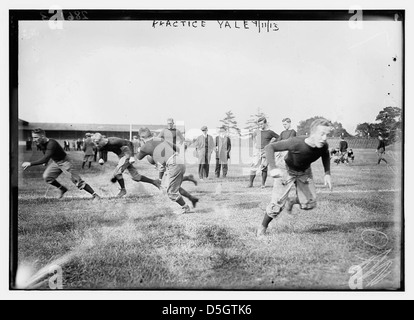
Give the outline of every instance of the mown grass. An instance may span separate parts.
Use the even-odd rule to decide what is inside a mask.
[[[246,189],[247,182],[242,165],[231,165],[227,180],[211,178],[195,187],[186,181],[183,187],[200,198],[199,206],[190,214],[178,216],[173,213],[179,207],[151,185],[137,183],[126,177],[127,197],[120,199],[113,198],[119,189],[108,181],[117,158],[110,156],[109,162],[102,167],[95,163],[92,169],[80,171],[84,179],[104,197],[99,203],[92,202],[88,194],[76,189],[67,177],[62,176],[59,181],[71,188],[63,200],[56,200],[57,190],[50,189],[44,197],[48,187],[41,179],[42,167],[34,167],[19,173],[18,232],[18,263],[31,263],[37,270],[58,260],[63,266],[63,289],[213,289],[268,290],[349,289],[349,268],[390,248],[388,259],[392,262],[391,273],[374,286],[365,289],[399,289],[401,279],[401,207],[400,178],[400,166],[397,158],[390,157],[390,166],[376,166],[376,156],[373,151],[357,150],[354,164],[331,166],[335,191],[330,194],[323,185],[322,165],[318,162],[313,165],[318,194],[318,207],[312,211],[301,211],[296,207],[291,215],[283,214],[270,224],[267,237],[260,239],[255,238],[255,232],[263,217],[263,210],[270,199],[272,181],[269,177],[266,190],[259,189],[259,176],[253,189]],[[387,245],[379,249],[363,240],[362,234],[367,230],[378,230],[387,236]],[[158,175],[154,168],[143,161],[137,164],[141,173],[153,178]],[[76,165],[80,167],[82,152],[72,152]],[[28,160],[38,155],[21,152],[21,159]],[[196,175],[196,165],[189,165],[187,172]],[[49,289],[46,282],[39,289]],[[372,190],[384,190],[377,193]]]

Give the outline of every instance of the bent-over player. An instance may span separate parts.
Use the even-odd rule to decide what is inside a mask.
[[[258,236],[264,235],[270,222],[280,214],[284,208],[288,212],[292,211],[293,205],[299,204],[301,209],[306,210],[310,210],[316,207],[316,191],[311,168],[311,164],[321,157],[325,172],[325,185],[332,189],[330,170],[330,159],[329,148],[327,142],[327,136],[331,129],[330,122],[325,119],[317,119],[311,125],[309,137],[295,137],[290,139],[269,144],[265,149],[271,176],[275,179],[271,202],[267,207],[262,224],[257,231]],[[280,152],[283,151],[288,151],[283,163],[277,168],[275,160],[275,152]],[[291,199],[288,198],[290,190],[295,186],[296,188],[296,196]]]
[[[81,178],[77,170],[75,170],[69,157],[57,141],[51,138],[47,138],[44,130],[40,128],[32,130],[32,137],[36,144],[44,154],[43,158],[32,162],[25,162],[21,165],[25,171],[29,167],[48,163],[51,158],[52,162],[47,167],[43,174],[43,178],[45,182],[59,189],[60,192],[59,199],[69,190],[66,187],[62,185],[56,180],[62,172],[70,176],[71,180],[79,190],[84,190],[92,195],[95,201],[101,199],[97,193]]]
[[[119,161],[113,173],[113,177],[111,179],[112,183],[118,182],[121,189],[117,196],[118,197],[122,197],[126,194],[125,183],[123,177],[123,171],[128,170],[131,176],[132,180],[139,182],[149,183],[160,189],[161,180],[153,180],[143,175],[139,174],[137,170],[133,165],[135,161],[132,142],[128,140],[115,137],[111,137],[105,138],[99,133],[95,133],[92,138],[98,149],[98,151],[109,151],[115,153],[119,157]]]
[[[191,212],[188,204],[184,201],[183,196],[189,199],[195,208],[199,199],[193,196],[181,187],[182,182],[187,179],[184,175],[186,168],[183,160],[178,157],[178,148],[173,144],[160,138],[155,138],[152,133],[148,128],[140,128],[139,133],[141,138],[145,143],[141,148],[137,156],[138,159],[141,160],[146,157],[151,164],[156,163],[165,166],[168,180],[167,194],[171,200],[177,202],[181,207],[180,214]]]

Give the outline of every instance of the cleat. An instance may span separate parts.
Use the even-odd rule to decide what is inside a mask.
[[[126,193],[126,189],[120,189],[120,191],[117,195],[116,197],[120,198],[126,195],[127,191]]]
[[[189,206],[187,204],[182,207],[180,207],[182,208],[175,213],[178,215],[180,215],[188,213],[191,211]]]
[[[109,180],[113,183],[116,183],[117,181],[118,180],[114,177],[113,177]]]
[[[66,187],[63,186],[59,188],[60,192],[59,197],[58,195],[58,199],[61,199],[68,190]]]
[[[101,200],[101,198],[98,194],[94,193],[93,196],[93,201],[96,202]]]
[[[262,184],[261,189],[265,189],[266,187],[267,186],[263,185]]]
[[[195,208],[197,204],[199,201],[199,199],[198,198],[195,198],[191,199],[191,200],[193,208]]]

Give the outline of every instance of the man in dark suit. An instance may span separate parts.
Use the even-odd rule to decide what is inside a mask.
[[[198,160],[199,168],[199,177],[202,182],[204,178],[208,178],[209,172],[209,166],[212,152],[215,148],[214,138],[210,135],[208,135],[208,130],[207,126],[203,126],[200,130],[204,133],[198,137],[195,143],[196,151]]]
[[[216,166],[215,173],[217,178],[219,178],[221,169],[222,167],[223,177],[224,178],[226,178],[228,170],[228,159],[230,159],[231,144],[231,140],[230,139],[226,133],[226,128],[222,127],[219,130],[219,134],[216,138]]]

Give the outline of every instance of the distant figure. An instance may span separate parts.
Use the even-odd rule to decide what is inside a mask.
[[[32,141],[31,137],[28,137],[26,141],[26,151],[31,151],[32,149]]]
[[[70,151],[70,142],[68,140],[64,140],[64,145],[65,151]]]
[[[68,156],[56,140],[47,138],[43,129],[37,128],[32,131],[32,137],[36,144],[40,147],[44,154],[43,158],[32,162],[25,162],[21,165],[25,171],[29,167],[48,163],[51,158],[52,162],[47,167],[43,174],[43,178],[45,182],[59,189],[60,192],[59,199],[69,190],[56,180],[62,172],[70,176],[71,180],[79,190],[84,190],[93,196],[94,200],[99,200],[100,198],[91,187],[91,186],[83,181],[78,172],[74,168]]]
[[[162,130],[158,136],[158,138],[160,138],[173,144],[173,145],[177,145],[177,139],[178,137],[178,142],[181,146],[185,141],[185,139],[180,130],[176,129],[174,119],[170,118],[168,119],[167,120],[167,127]],[[159,169],[159,178],[162,179],[164,174],[166,170],[166,167],[160,164]]]
[[[219,178],[221,169],[222,167],[223,178],[226,178],[228,171],[228,160],[230,159],[231,145],[231,141],[227,134],[226,129],[222,126],[219,130],[219,134],[216,138],[216,166],[215,173],[217,178]]]
[[[340,141],[339,147],[340,155],[340,160],[342,163],[346,162],[347,164],[349,163],[348,158],[348,144],[343,137],[344,136],[341,136]]]
[[[77,148],[76,149],[77,151],[81,151],[82,145],[82,141],[79,137],[77,140]]]
[[[138,154],[140,146],[141,146],[141,143],[137,136],[133,136],[132,145],[133,143],[134,150],[134,154]]]
[[[93,157],[93,161],[96,162],[97,160],[98,150],[99,149],[95,148]]]
[[[99,152],[99,159],[101,159],[105,162],[109,161],[108,160],[108,151],[105,149],[101,149]],[[106,139],[106,136],[104,135],[101,136],[103,137],[101,138]]]
[[[210,135],[208,135],[208,130],[207,126],[203,126],[200,130],[204,133],[197,138],[195,143],[196,151],[195,151],[198,159],[199,169],[199,177],[202,182],[204,178],[208,178],[209,172],[209,168],[211,156],[212,153],[215,148],[214,138]]]
[[[91,164],[95,153],[97,150],[97,148],[91,138],[92,134],[91,133],[87,133],[85,134],[86,138],[83,148],[84,154],[85,152],[84,157],[82,165],[82,168],[83,170],[85,165],[88,161],[88,168],[91,168]]]
[[[334,160],[332,161],[337,164],[338,166],[341,161],[341,156],[340,149],[338,148],[334,149],[333,148],[330,152],[330,158]]]
[[[282,131],[278,139],[276,140],[279,141],[286,140],[293,137],[296,137],[296,131],[293,129],[291,129],[291,120],[290,118],[286,118],[282,120],[283,127],[286,129],[283,131]]]
[[[386,159],[384,158],[385,150],[385,141],[384,141],[382,136],[380,134],[378,137],[379,142],[378,145],[376,152],[377,150],[378,157],[378,161],[377,165],[379,165],[383,160],[386,164],[388,163]]]
[[[76,140],[73,140],[72,143],[72,150],[75,151],[76,151]]]
[[[268,128],[267,120],[264,116],[256,120],[259,127],[253,134],[254,148],[255,149],[252,160],[251,164],[250,179],[249,183],[247,187],[252,189],[253,183],[257,173],[260,171],[262,174],[262,183],[261,187],[265,189],[266,180],[267,178],[268,164],[266,159],[265,148],[268,144],[279,139],[279,135],[278,135],[273,131]]]
[[[350,149],[348,149],[348,154],[347,152],[348,159],[349,159],[353,160],[351,161],[354,162],[355,156],[353,151],[350,147]]]

